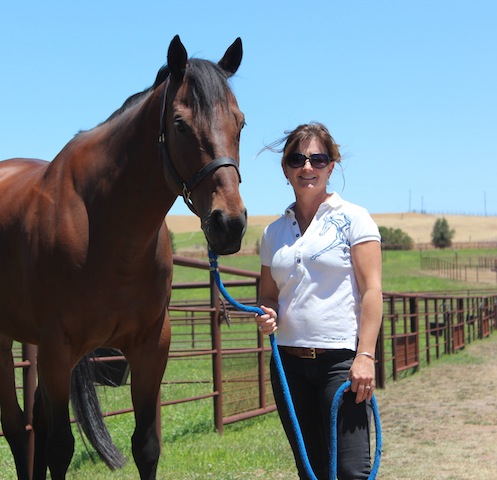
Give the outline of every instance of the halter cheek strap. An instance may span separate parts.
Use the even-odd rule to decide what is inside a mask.
[[[158,140],[160,149],[163,167],[163,173],[166,180],[171,177],[178,188],[186,204],[195,215],[198,215],[191,199],[191,192],[195,189],[205,176],[221,167],[228,166],[234,167],[238,173],[239,183],[241,183],[241,177],[237,161],[230,157],[220,157],[203,166],[194,176],[185,182],[178,173],[171,161],[170,157],[167,150],[165,130],[163,123],[166,105],[166,95],[168,79],[167,77],[164,82],[161,101],[160,128]]]

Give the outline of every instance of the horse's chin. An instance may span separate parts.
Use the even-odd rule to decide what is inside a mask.
[[[236,253],[240,250],[241,246],[241,241],[236,245],[223,246],[220,248],[209,243],[209,250],[212,252],[217,255],[230,255]]]
[[[208,247],[210,251],[217,255],[228,255],[236,253],[241,249],[242,240],[245,229],[243,232],[234,236],[226,234],[227,235],[205,235],[207,241]]]

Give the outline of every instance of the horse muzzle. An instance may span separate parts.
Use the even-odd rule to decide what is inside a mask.
[[[227,255],[235,253],[239,251],[241,247],[241,243],[247,227],[247,212],[245,208],[239,216],[229,216],[222,210],[213,210],[204,223],[202,220],[202,227],[211,251],[219,255]]]

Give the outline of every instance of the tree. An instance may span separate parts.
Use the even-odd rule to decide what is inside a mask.
[[[455,233],[455,230],[449,228],[448,222],[445,218],[441,218],[436,220],[432,232],[432,244],[437,248],[446,248],[452,246],[452,239]]]
[[[382,247],[385,250],[409,250],[413,248],[414,243],[411,237],[405,232],[398,228],[396,229],[388,227],[380,226],[379,228],[381,237]]]

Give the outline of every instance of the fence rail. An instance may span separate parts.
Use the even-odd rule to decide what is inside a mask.
[[[497,293],[485,294],[449,294],[445,295],[385,293],[383,321],[377,346],[380,358],[377,365],[378,386],[384,387],[388,377],[397,380],[402,371],[421,368],[444,355],[453,354],[475,340],[487,337],[497,329]]]
[[[449,260],[423,255],[420,260],[420,265],[422,270],[426,270],[435,271],[438,275],[448,279],[470,282],[493,284],[497,284],[497,257],[486,257],[466,258],[464,264],[458,263],[457,254],[454,259]]]
[[[170,309],[173,335],[170,358],[163,386],[162,407],[212,398],[214,423],[216,431],[223,432],[224,425],[275,410],[274,401],[269,383],[269,369],[270,347],[267,337],[262,336],[255,327],[253,315],[235,311],[221,300],[208,263],[204,261],[175,256],[175,265],[206,270],[206,281],[173,285],[173,299]],[[383,322],[378,340],[376,367],[378,388],[383,388],[389,380],[396,380],[405,372],[420,368],[445,355],[453,354],[471,342],[488,336],[497,329],[497,292],[481,294],[410,294],[384,293]],[[29,424],[36,382],[36,348],[29,345],[24,345],[15,351],[15,367],[22,370],[22,384],[17,387],[22,394]],[[221,274],[239,275],[242,280],[225,280],[225,286],[231,292],[240,287],[249,287],[254,290],[250,298],[238,299],[244,303],[255,304],[259,278],[258,273],[220,266]],[[209,300],[174,301],[175,291],[205,289],[209,290]],[[174,367],[185,361],[196,367],[187,369],[192,372],[189,378],[179,378]],[[131,407],[104,414],[108,416],[132,411]],[[119,357],[105,360],[117,361]]]

